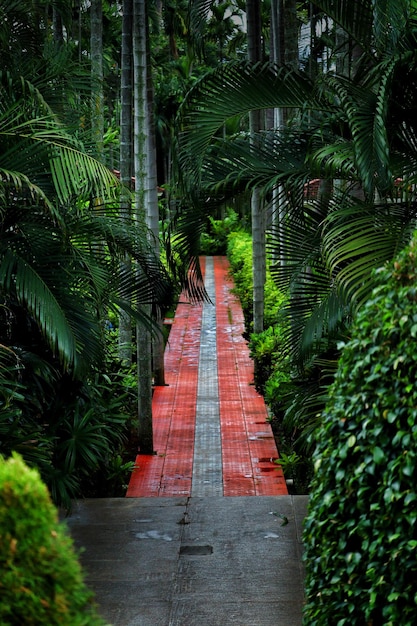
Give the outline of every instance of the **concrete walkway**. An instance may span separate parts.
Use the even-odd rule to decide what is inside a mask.
[[[303,598],[303,577],[301,555],[301,527],[307,502],[305,496],[249,496],[231,497],[214,496],[198,498],[146,498],[87,500],[78,503],[68,522],[77,546],[84,548],[82,561],[88,573],[87,582],[94,591],[103,617],[115,626],[300,626]]]
[[[212,300],[212,305],[182,305],[177,310],[166,355],[168,387],[155,390],[154,401],[156,454],[149,457],[139,455],[126,498],[85,500],[77,502],[67,522],[77,546],[83,549],[82,560],[90,587],[94,590],[103,617],[114,626],[300,626],[302,621],[303,575],[301,535],[308,497],[287,495],[284,478],[273,461],[278,455],[263,401],[249,383],[253,375],[246,345],[242,338],[243,320],[240,307],[231,293],[232,284],[226,282],[228,262],[216,256],[204,263],[206,287]]]

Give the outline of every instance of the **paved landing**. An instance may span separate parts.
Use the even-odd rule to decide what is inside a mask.
[[[300,626],[303,600],[303,576],[301,554],[301,527],[307,503],[306,496],[281,496],[205,497],[129,498],[78,501],[68,523],[77,546],[84,547],[82,562],[88,573],[87,582],[95,591],[101,614],[114,626]]]

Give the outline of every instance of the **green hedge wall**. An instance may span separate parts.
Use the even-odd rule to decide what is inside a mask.
[[[394,264],[379,271],[377,288],[356,319],[350,340],[343,349],[337,374],[317,437],[318,443],[315,455],[315,475],[311,487],[311,496],[304,532],[306,567],[306,604],[304,614],[304,626],[413,626],[417,618],[417,340],[417,237]]]

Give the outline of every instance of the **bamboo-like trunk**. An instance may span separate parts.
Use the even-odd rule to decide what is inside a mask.
[[[147,169],[148,165],[147,156],[147,134],[148,130],[147,117],[147,97],[146,93],[147,77],[147,66],[146,43],[147,30],[146,21],[147,17],[145,0],[134,0],[133,41],[134,76],[134,160],[135,182],[135,219],[142,224],[146,225],[146,207]],[[151,340],[149,329],[142,323],[137,323],[136,328],[138,391],[138,427],[139,443],[141,452],[153,453],[152,394]],[[150,305],[139,304],[143,314],[150,316]]]
[[[92,129],[92,138],[96,156],[99,160],[103,160],[104,156],[104,146],[103,142],[104,128],[104,105],[103,82],[103,27],[102,4],[102,0],[92,0],[90,11],[90,53],[91,63],[92,97],[91,119]]]
[[[132,56],[133,14],[133,0],[123,0],[122,37],[121,66],[121,102],[120,125],[120,178],[122,185],[120,201],[120,208],[121,216],[127,229],[132,219],[131,202],[131,195],[130,191],[132,178],[132,116],[133,112],[132,103],[132,81],[133,77]],[[119,357],[125,364],[130,364],[132,360],[132,325],[130,315],[122,311],[119,316]],[[127,256],[121,266],[121,274],[132,272],[131,258]]]
[[[252,230],[253,281],[253,332],[258,333],[263,331],[264,305],[264,289],[266,277],[265,223],[263,203],[258,189],[254,189],[252,193],[251,202]],[[248,59],[253,63],[260,61],[262,52],[261,43],[261,27],[260,4],[259,0],[247,0],[246,4],[248,47]],[[251,140],[253,143],[255,135],[263,128],[261,111],[251,111],[250,116],[250,128]]]

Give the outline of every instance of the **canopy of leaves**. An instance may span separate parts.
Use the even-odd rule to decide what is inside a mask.
[[[337,354],[337,342],[345,337],[352,319],[370,294],[374,283],[374,269],[393,257],[409,240],[416,225],[416,159],[417,131],[414,112],[417,89],[416,5],[408,0],[382,2],[331,0],[314,3],[329,16],[334,27],[328,38],[329,53],[334,63],[326,72],[311,75],[282,66],[238,64],[225,64],[203,78],[189,94],[180,112],[177,155],[182,184],[189,201],[199,211],[208,197],[221,201],[255,187],[263,194],[266,205],[276,220],[269,237],[268,248],[275,265],[270,268],[278,286],[289,291],[290,296],[284,312],[289,322],[286,343],[296,377],[314,379],[320,388],[324,363],[329,364]],[[224,124],[231,118],[245,119],[250,110],[279,108],[293,111],[287,129],[270,129],[253,138],[241,128],[233,134],[224,134]],[[348,72],[336,71],[341,53],[349,55]],[[343,48],[338,44],[340,39],[348,44]],[[317,193],[309,193],[316,183]]]

